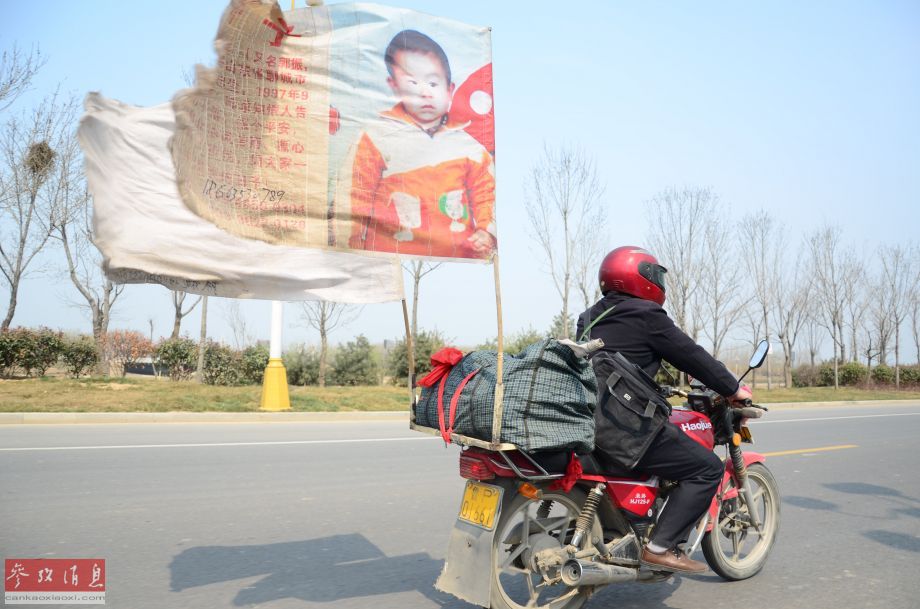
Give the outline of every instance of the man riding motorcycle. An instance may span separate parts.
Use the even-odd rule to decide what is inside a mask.
[[[579,316],[576,336],[582,339],[586,329],[590,338],[601,338],[604,344],[603,350],[610,353],[618,352],[651,376],[656,374],[663,360],[700,380],[708,387],[727,397],[731,401],[742,401],[752,397],[724,365],[710,355],[674,324],[662,307],[665,300],[664,276],[667,271],[650,252],[636,246],[625,246],[613,250],[604,258],[599,271],[599,283],[604,297]],[[656,570],[695,573],[706,571],[707,565],[691,559],[678,547],[688,539],[691,529],[707,509],[726,469],[718,457],[683,433],[672,423],[666,422],[651,432],[654,436],[641,454],[634,454],[635,472],[653,475],[680,483],[671,493],[639,561]],[[595,456],[603,463],[622,469],[631,466],[620,459],[605,458],[605,446],[614,446],[618,441],[617,425],[605,425],[606,433],[597,435]],[[631,434],[629,441],[635,441],[636,430],[623,431]],[[594,418],[605,416],[598,407]]]

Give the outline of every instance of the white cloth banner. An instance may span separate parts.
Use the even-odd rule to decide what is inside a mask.
[[[87,180],[94,199],[94,242],[104,256],[106,276],[119,283],[158,283],[175,290],[226,297],[289,300],[322,300],[352,303],[386,302],[403,298],[401,268],[397,260],[337,251],[288,247],[235,236],[193,213],[181,200],[176,183],[176,174],[168,146],[175,131],[175,116],[170,103],[148,108],[132,106],[90,92],[85,101],[85,114],[79,126],[79,139],[84,152]]]

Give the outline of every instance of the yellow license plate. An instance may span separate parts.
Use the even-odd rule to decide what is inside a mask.
[[[753,439],[750,430],[747,426],[742,426],[740,429],[740,434],[743,442],[753,443]]]
[[[495,525],[495,518],[502,495],[503,488],[468,480],[464,493],[458,518],[461,520],[483,528],[491,531]]]

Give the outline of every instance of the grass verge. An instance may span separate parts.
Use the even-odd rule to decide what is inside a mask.
[[[192,382],[173,382],[166,380],[127,378],[93,378],[83,379],[43,378],[6,380],[0,381],[0,412],[169,412],[174,411],[197,412],[213,411],[240,412],[258,411],[261,397],[261,386],[229,387],[208,386]],[[294,411],[393,411],[408,410],[408,391],[406,387],[375,386],[371,387],[289,387],[291,406]]]

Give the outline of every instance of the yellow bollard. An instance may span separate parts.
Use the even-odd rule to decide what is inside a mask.
[[[286,374],[286,370],[284,366],[281,358],[270,358],[264,373],[263,380],[260,410],[265,411],[284,411],[291,410]]]

